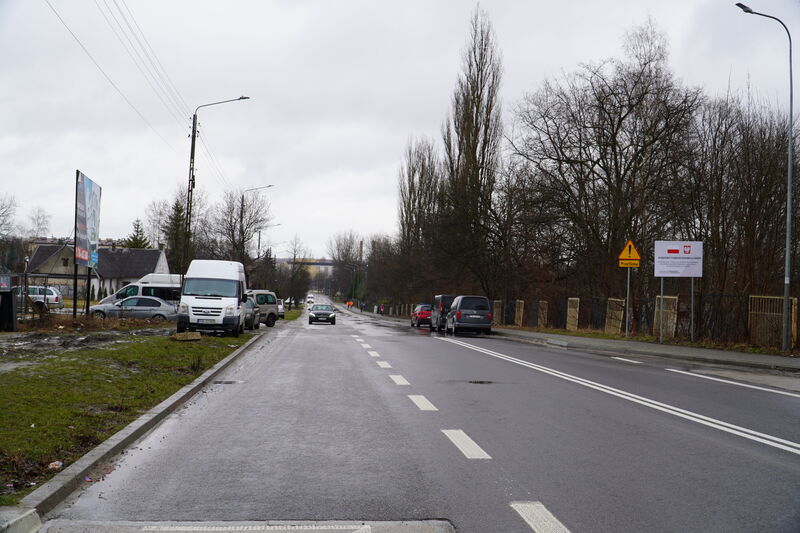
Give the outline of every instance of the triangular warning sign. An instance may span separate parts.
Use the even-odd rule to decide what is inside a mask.
[[[628,240],[628,241],[623,249],[619,254],[618,259],[623,260],[640,260],[641,258],[639,253],[632,241],[633,240]]]

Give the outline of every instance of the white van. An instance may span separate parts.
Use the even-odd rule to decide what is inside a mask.
[[[99,303],[101,304],[112,303],[133,296],[147,296],[160,298],[168,302],[176,304],[180,301],[181,285],[181,276],[178,274],[160,274],[152,273],[144,276],[139,280],[133,283],[127,285],[118,291],[102,299]]]
[[[192,260],[185,276],[178,311],[177,332],[200,330],[226,331],[237,337],[244,330],[246,293],[244,267],[240,262],[209,260]]]

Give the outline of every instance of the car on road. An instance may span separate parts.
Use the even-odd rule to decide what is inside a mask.
[[[312,324],[316,322],[326,322],[335,325],[336,321],[335,309],[332,305],[324,304],[313,304],[309,311],[309,324]]]
[[[27,291],[29,298],[34,302],[33,304],[36,311],[41,312],[46,309],[60,309],[64,307],[62,295],[59,289],[55,287],[49,287],[29,285]],[[24,291],[24,287],[16,286],[11,289],[16,296],[18,309],[22,309],[24,305],[22,294]]]
[[[278,317],[281,318],[285,318],[285,309],[284,300],[282,299],[278,299],[277,302],[277,307]]]
[[[431,316],[432,306],[429,304],[418,304],[414,309],[411,315],[411,326],[417,328],[424,324],[431,325]]]
[[[135,318],[173,321],[177,322],[177,313],[175,304],[166,301],[155,297],[149,297],[135,296],[126,298],[120,301],[112,303],[98,304],[90,307],[89,312],[90,316],[100,319],[111,318]]]
[[[244,325],[245,329],[252,330],[260,328],[261,319],[259,306],[254,301],[252,296],[248,296],[247,301],[243,304],[245,308],[245,321]]]
[[[247,295],[253,297],[255,304],[259,307],[260,313],[260,320],[268,326],[266,327],[273,327],[278,318],[279,318],[276,294],[273,291],[258,289],[248,290]]]
[[[450,311],[450,307],[455,297],[454,295],[442,294],[435,296],[432,306],[430,328],[432,332],[436,331],[440,332],[444,331],[448,312]]]
[[[445,333],[452,332],[453,335],[466,331],[472,331],[476,333],[480,333],[491,334],[492,314],[489,299],[483,296],[466,295],[456,296],[451,305],[446,320]]]

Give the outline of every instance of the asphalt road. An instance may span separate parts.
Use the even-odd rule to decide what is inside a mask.
[[[765,387],[761,389],[706,379],[670,362],[626,360],[541,347],[486,336],[445,337],[342,312],[335,325],[281,322],[219,379],[123,455],[102,481],[90,484],[50,516],[44,531],[77,531],[89,524],[136,522],[236,523],[272,520],[307,521],[392,521],[446,519],[460,532],[528,532],[532,531],[619,532],[800,531],[800,394]]]

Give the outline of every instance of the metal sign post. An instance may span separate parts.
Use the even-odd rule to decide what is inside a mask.
[[[631,269],[639,267],[641,257],[632,240],[628,240],[618,257],[619,267],[623,268],[627,268],[627,281],[625,307],[625,336],[629,336],[630,308],[630,291]]]

